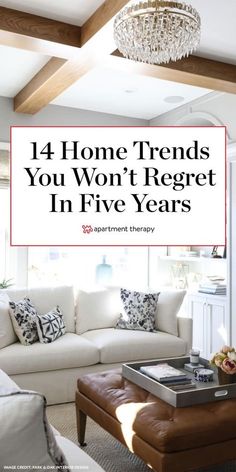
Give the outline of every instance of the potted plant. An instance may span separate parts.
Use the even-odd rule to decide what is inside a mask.
[[[218,368],[218,376],[219,384],[223,384],[236,383],[236,352],[235,348],[228,346],[223,346],[220,351],[215,354],[210,362]]]
[[[15,284],[11,283],[11,281],[14,279],[8,279],[8,280],[4,278],[2,281],[1,283],[0,281],[0,289],[5,289],[10,287]]]

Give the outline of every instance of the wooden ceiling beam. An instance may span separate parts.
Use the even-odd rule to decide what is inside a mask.
[[[113,46],[113,25],[114,17],[118,14],[120,10],[128,4],[131,0],[105,0],[104,2],[87,21],[81,28],[81,47],[83,47],[86,43],[91,42],[96,45],[98,39],[104,40],[109,34],[110,53],[115,50],[115,46]],[[103,43],[103,47],[105,46]]]
[[[17,95],[14,99],[14,111],[22,113],[34,114],[49,103],[53,99],[53,95],[50,92],[54,91],[58,85],[54,82],[60,73],[61,78],[62,77],[62,73],[68,61],[64,59],[58,58],[52,58],[33,78]]]
[[[185,84],[235,94],[236,92],[236,65],[229,64],[196,56],[191,56],[178,61],[160,65],[153,65],[132,61],[124,58],[120,52],[117,50],[109,57],[107,57],[106,66],[116,70],[120,70],[137,74]]]
[[[84,54],[81,50],[80,60],[76,59],[70,61],[57,58],[52,58],[14,98],[14,110],[21,113],[34,114],[36,113],[46,106],[71,85],[73,85],[77,80],[83,76],[90,70],[96,66],[97,60],[94,55]]]
[[[80,40],[81,28],[77,26],[58,21],[35,15],[20,11],[7,8],[0,6],[0,44],[13,47],[20,48],[52,56],[65,58],[69,58],[77,52],[80,47]]]
[[[47,105],[65,90],[90,70],[105,60],[106,56],[111,54],[114,50],[115,46],[113,41],[112,28],[114,17],[119,11],[124,6],[129,2],[126,0],[106,0],[84,25],[81,29],[81,48],[76,58],[70,59],[64,62],[52,58],[36,75],[17,95],[14,99],[14,108],[17,112],[34,114]]]

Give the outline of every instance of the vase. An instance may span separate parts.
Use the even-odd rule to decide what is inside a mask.
[[[96,283],[102,285],[108,285],[111,283],[112,275],[112,266],[106,263],[106,256],[104,255],[102,259],[102,263],[97,265],[96,268]]]
[[[236,374],[228,374],[224,372],[221,368],[218,368],[218,379],[219,385],[222,385],[236,383]]]

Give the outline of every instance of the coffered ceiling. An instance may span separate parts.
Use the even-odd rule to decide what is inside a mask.
[[[223,5],[221,0],[193,0],[189,2],[199,11],[202,22],[202,33],[200,47],[196,55],[180,61],[163,66],[140,64],[123,58],[116,52],[112,32],[113,18],[121,8],[129,2],[125,0],[69,0],[49,0],[0,0],[0,60],[2,72],[0,78],[0,95],[14,97],[15,112],[36,113],[48,103],[149,119],[190,101],[214,90],[236,93],[236,0],[227,0]]]

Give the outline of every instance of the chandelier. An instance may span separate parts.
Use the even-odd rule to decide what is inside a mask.
[[[154,64],[167,63],[170,61],[176,61],[186,56],[195,51],[200,41],[201,20],[197,11],[189,5],[172,1],[152,0],[144,2],[140,2],[125,8],[116,16],[114,24],[114,39],[118,49],[126,57],[133,60]]]

